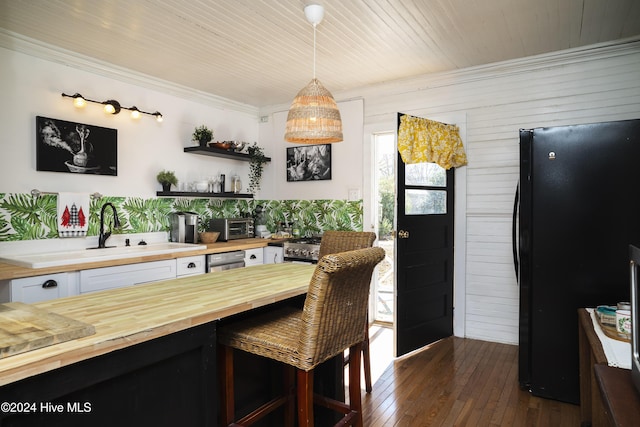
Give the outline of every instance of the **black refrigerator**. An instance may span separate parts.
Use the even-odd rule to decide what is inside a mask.
[[[578,308],[628,301],[630,297],[628,244],[640,244],[640,119],[591,124],[520,130],[520,157],[519,208],[517,193],[514,208],[514,254],[520,294],[519,345],[519,381],[521,386],[537,396],[579,404]]]

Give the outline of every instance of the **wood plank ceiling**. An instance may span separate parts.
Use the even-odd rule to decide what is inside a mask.
[[[1,0],[0,5],[0,30],[10,35],[20,35],[157,78],[258,107],[289,102],[313,76],[313,27],[305,20],[303,7],[309,0]],[[442,72],[620,39],[634,38],[640,35],[640,0],[320,0],[325,7],[325,19],[317,28],[317,77],[334,93],[430,73]]]

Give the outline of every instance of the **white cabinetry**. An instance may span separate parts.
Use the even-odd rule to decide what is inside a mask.
[[[256,265],[263,264],[263,248],[256,248],[254,249],[249,249],[245,250],[245,257],[244,259],[246,267]]]
[[[48,300],[74,295],[77,281],[77,272],[60,273],[9,280],[2,284],[9,289],[9,301],[15,301],[27,303],[35,303]]]
[[[282,246],[267,246],[263,248],[264,260],[264,264],[268,264],[281,263],[283,262],[283,257],[284,251]]]
[[[0,280],[0,302],[6,302],[17,301],[27,303],[34,303],[69,296],[129,286],[157,281],[172,279],[206,273],[207,267],[207,255],[198,255],[173,259],[116,266],[44,275],[8,280]],[[244,260],[246,266],[262,264],[264,259],[263,247],[246,250]]]
[[[179,258],[177,260],[177,271],[176,273],[177,277],[182,277],[200,274],[204,274],[206,271],[206,255],[198,255],[194,256]]]
[[[80,294],[135,285],[150,282],[176,278],[176,259],[166,260],[92,269],[80,271]]]

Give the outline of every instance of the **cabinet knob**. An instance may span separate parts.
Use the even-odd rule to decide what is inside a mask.
[[[54,288],[58,286],[57,282],[54,280],[52,279],[48,279],[50,280],[46,280],[42,285],[42,288],[45,289]]]
[[[194,262],[190,262],[187,267],[187,268],[192,269],[192,268],[196,268],[196,264]]]
[[[250,254],[250,259],[256,259],[257,258],[256,255],[252,254],[251,256]]]

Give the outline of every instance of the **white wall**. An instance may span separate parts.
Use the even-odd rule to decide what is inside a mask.
[[[122,72],[85,59],[50,50],[44,54],[56,60],[41,58],[0,47],[0,91],[4,104],[0,118],[0,183],[0,192],[28,192],[32,189],[55,192],[61,191],[97,192],[106,195],[152,197],[161,188],[154,178],[160,169],[174,170],[179,180],[194,180],[221,172],[230,175],[235,172],[239,173],[244,182],[248,182],[248,163],[183,153],[183,147],[191,145],[191,135],[195,126],[205,124],[215,131],[215,140],[243,140],[249,142],[258,141],[258,122],[257,109],[242,108],[238,111],[209,104],[204,97],[195,95],[189,99],[171,94],[179,91],[177,87],[172,90],[152,89],[119,78]],[[36,171],[35,116],[40,116],[118,129],[118,176],[79,175],[68,173]],[[61,97],[62,92],[69,94],[78,92],[89,98],[98,100],[115,99],[125,106],[135,105],[142,110],[152,112],[158,110],[164,115],[164,121],[158,124],[153,117],[144,115],[137,121],[132,120],[126,111],[110,116],[103,113],[99,105],[89,104],[83,109],[75,109],[70,98]]]
[[[466,136],[464,140],[469,162],[466,168],[466,193],[461,201],[456,197],[456,204],[465,204],[460,214],[460,205],[456,207],[456,221],[465,221],[461,228],[457,223],[456,233],[466,229],[461,245],[456,235],[456,257],[462,250],[466,260],[463,266],[456,265],[456,317],[465,319],[462,327],[456,326],[456,335],[485,340],[518,344],[518,289],[512,260],[511,233],[512,211],[519,170],[518,129],[640,118],[640,40],[620,44],[595,46],[443,74],[426,76],[336,95],[336,99],[360,96],[365,100],[365,141],[369,141],[372,132],[395,129],[397,112],[433,118],[461,115],[466,116]],[[365,226],[371,215],[371,205],[365,204]]]
[[[260,123],[260,142],[270,149],[268,154],[272,159],[271,163],[264,169],[264,180],[260,194],[261,198],[278,200],[295,199],[348,199],[350,189],[356,190],[361,196],[363,185],[363,103],[362,98],[338,103],[343,125],[343,141],[331,144],[332,158],[332,179],[325,181],[314,181],[286,182],[286,148],[300,145],[288,143],[284,139],[285,128],[288,110],[276,111],[265,116],[267,123]]]
[[[3,95],[0,144],[0,192],[29,192],[33,187],[45,191],[96,191],[108,195],[152,197],[160,187],[155,181],[157,171],[166,167],[175,170],[181,180],[219,172],[241,172],[242,180],[247,180],[247,164],[183,153],[195,125],[206,124],[215,130],[217,140],[235,139],[259,142],[274,162],[266,166],[261,198],[286,199],[347,199],[349,188],[359,188],[366,197],[371,184],[369,149],[371,131],[394,130],[397,111],[428,117],[464,116],[466,120],[466,146],[469,163],[465,172],[466,193],[455,210],[465,239],[455,247],[467,257],[455,272],[464,275],[465,289],[456,284],[456,316],[465,318],[460,336],[517,344],[518,290],[511,258],[511,213],[518,172],[518,129],[525,128],[640,118],[640,41],[590,47],[448,73],[426,76],[344,93],[334,93],[342,113],[346,141],[333,145],[334,178],[324,183],[287,183],[284,168],[286,144],[282,139],[288,106],[274,106],[262,111],[139,76],[42,46],[8,49],[6,38],[0,33],[0,84]],[[35,171],[35,115],[80,122],[118,129],[119,176],[91,176]],[[79,92],[88,97],[98,99],[112,98],[146,110],[161,110],[166,120],[160,125],[147,116],[135,123],[124,114],[108,117],[92,106],[80,112],[61,93]],[[373,208],[365,204],[365,228]],[[258,125],[258,116],[267,116],[269,122]],[[18,53],[33,50],[33,54]]]

